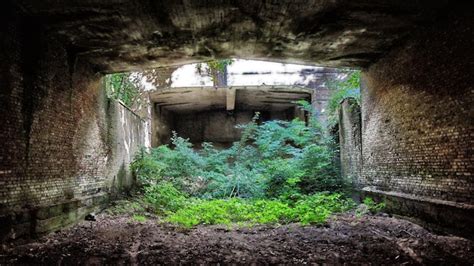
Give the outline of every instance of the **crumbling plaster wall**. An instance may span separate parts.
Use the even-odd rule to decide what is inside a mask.
[[[339,118],[339,139],[340,151],[341,173],[342,177],[353,184],[354,188],[360,188],[359,182],[361,170],[361,160],[362,156],[361,151],[362,147],[361,138],[361,112],[360,107],[356,100],[352,98],[347,98],[340,103]]]
[[[110,189],[110,194],[114,196],[121,192],[127,192],[134,187],[136,183],[129,167],[135,156],[139,152],[141,148],[150,148],[151,131],[150,126],[151,125],[149,116],[140,116],[126,107],[121,103],[113,100],[107,99],[105,112],[106,116],[108,137],[106,146],[109,150],[107,157],[106,175],[107,179],[106,187]]]
[[[11,239],[26,235],[35,235],[51,231],[73,223],[95,209],[113,192],[131,185],[128,163],[139,145],[145,144],[142,120],[117,103],[109,101],[101,88],[101,75],[96,73],[88,64],[82,62],[75,57],[74,51],[69,50],[56,38],[48,34],[37,21],[18,17],[12,12],[2,18],[0,45],[0,125],[0,225],[0,240]]]

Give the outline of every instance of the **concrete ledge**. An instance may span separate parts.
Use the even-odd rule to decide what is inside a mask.
[[[40,236],[63,228],[72,225],[81,220],[89,213],[97,211],[107,203],[108,195],[104,193],[88,196],[90,197],[78,198],[48,206],[38,206],[26,209],[13,210],[0,215],[0,242],[11,241],[20,238],[30,238]]]
[[[407,217],[415,222],[420,224],[430,229],[458,235],[465,238],[474,239],[474,205],[470,204],[434,199],[426,197],[421,197],[409,194],[390,191],[384,191],[371,187],[366,187],[361,190],[363,197],[369,196],[378,201],[385,200],[387,212]]]

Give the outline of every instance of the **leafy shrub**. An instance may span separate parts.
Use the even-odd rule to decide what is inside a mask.
[[[182,192],[175,188],[173,184],[166,181],[162,181],[156,184],[145,186],[145,198],[148,203],[152,204],[157,212],[162,213],[173,212],[184,206],[186,202],[186,197]]]
[[[344,187],[333,162],[334,153],[329,144],[330,140],[325,136],[315,118],[311,117],[308,125],[297,119],[290,121],[269,121],[258,125],[258,114],[249,124],[238,126],[243,129],[242,138],[231,147],[223,150],[217,150],[209,143],[205,143],[201,151],[194,150],[188,140],[173,134],[172,141],[173,149],[166,145],[153,149],[149,152],[140,151],[132,165],[132,170],[145,186],[163,181],[171,182],[173,186],[187,195],[203,198],[226,198],[230,197],[253,198],[284,198],[294,200],[299,198],[303,194],[309,194],[321,191],[335,191]],[[301,103],[302,108],[309,109],[308,104]]]
[[[174,134],[172,138],[172,142],[175,147],[173,150],[166,145],[163,145],[148,152],[142,149],[137,155],[135,159],[131,165],[131,169],[140,181],[145,187],[150,184],[155,184],[164,181],[172,183],[174,187],[189,195],[196,195],[201,188],[200,175],[205,167],[205,159],[197,152],[193,150],[191,145],[188,140],[182,138]]]
[[[325,146],[313,144],[311,144],[304,147],[298,161],[298,167],[304,171],[301,186],[304,193],[309,193],[317,191],[336,191],[342,189],[344,185],[343,181],[337,173],[337,170],[332,161],[334,156],[333,152]]]
[[[386,206],[385,202],[376,203],[373,199],[369,197],[365,197],[363,201],[363,204],[367,206],[368,210],[372,213],[377,213],[382,211]]]
[[[337,213],[346,211],[351,209],[356,205],[352,200],[345,198],[340,194],[337,193],[331,194],[320,193],[309,196],[307,196],[303,199],[295,203],[294,212],[295,220],[299,221],[303,224],[322,223],[333,213]]]
[[[163,173],[166,169],[166,164],[161,160],[155,158],[154,154],[162,151],[168,147],[162,146],[156,149],[153,149],[151,154],[147,153],[143,147],[137,154],[134,160],[131,164],[131,169],[138,179],[141,182],[145,185],[151,181],[155,182],[162,178]],[[167,153],[166,149],[164,153]]]
[[[265,167],[264,173],[267,177],[267,183],[265,188],[266,196],[270,198],[277,198],[284,199],[292,201],[299,199],[301,196],[301,189],[299,185],[303,177],[304,179],[304,170],[300,169],[298,164],[292,159],[275,158],[277,159],[271,160],[268,159],[262,162]]]

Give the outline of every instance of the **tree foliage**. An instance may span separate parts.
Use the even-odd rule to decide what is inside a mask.
[[[105,86],[106,92],[108,97],[116,100],[120,100],[126,106],[133,109],[141,95],[138,84],[137,80],[134,80],[130,73],[113,73],[105,76]]]
[[[347,77],[342,80],[335,81],[328,84],[330,89],[332,90],[328,105],[328,122],[329,128],[337,124],[338,116],[338,112],[341,101],[347,98],[354,98],[360,105],[360,71],[352,71],[347,73]]]
[[[198,63],[196,66],[196,71],[201,75],[205,75],[209,76],[215,85],[217,84],[218,76],[221,72],[221,74],[225,74],[225,69],[226,71],[227,66],[231,65],[234,61],[233,59],[213,59],[215,60],[211,60],[204,63]]]

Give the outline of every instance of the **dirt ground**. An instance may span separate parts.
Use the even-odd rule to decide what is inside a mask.
[[[474,242],[460,237],[436,235],[409,221],[392,217],[366,215],[358,218],[350,214],[336,215],[324,226],[302,226],[295,224],[280,226],[259,226],[251,228],[230,228],[222,226],[201,226],[188,230],[158,223],[154,218],[141,223],[132,221],[130,217],[104,215],[98,215],[96,222],[83,222],[71,228],[48,235],[29,244],[3,245],[0,255],[1,264],[86,265],[130,265],[181,264],[214,264],[218,263],[257,264],[306,264],[310,263],[349,264],[449,264],[474,265]]]

